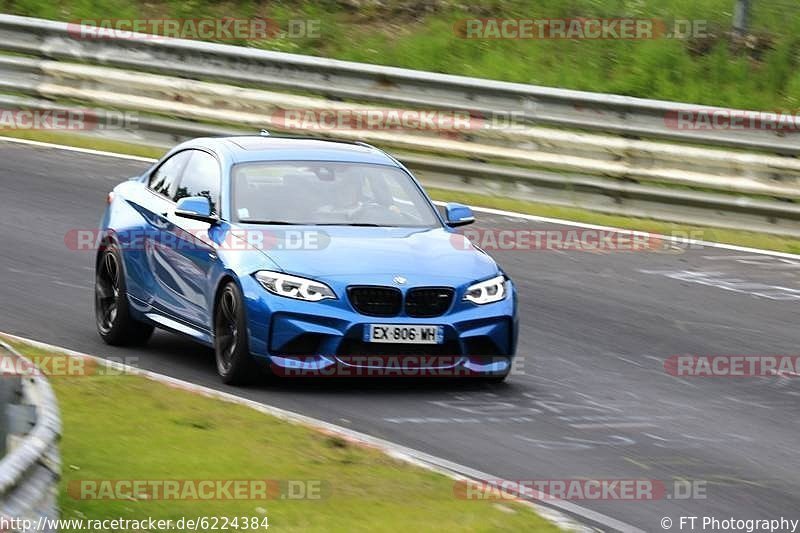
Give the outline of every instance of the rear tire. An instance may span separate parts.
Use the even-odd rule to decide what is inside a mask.
[[[131,317],[127,293],[121,253],[115,244],[109,242],[101,253],[96,266],[95,287],[95,309],[96,325],[100,336],[107,344],[116,346],[135,345],[145,344],[151,337],[154,329],[152,325],[135,320]]]
[[[259,375],[259,371],[249,351],[249,347],[243,296],[237,284],[230,280],[221,289],[215,305],[214,320],[214,343],[215,359],[218,373],[225,384],[237,385],[249,382]]]

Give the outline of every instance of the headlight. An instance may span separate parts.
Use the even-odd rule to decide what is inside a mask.
[[[265,289],[272,293],[280,296],[302,300],[315,302],[327,299],[336,299],[336,296],[332,289],[323,283],[309,279],[271,271],[259,271],[255,273],[255,277]]]
[[[467,288],[464,299],[477,304],[486,304],[496,302],[504,299],[506,295],[506,291],[505,284],[506,280],[505,276],[501,275],[479,283],[474,284]]]

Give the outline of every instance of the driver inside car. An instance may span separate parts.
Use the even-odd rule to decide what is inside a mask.
[[[349,220],[359,210],[365,205],[362,188],[363,186],[363,178],[356,176],[340,175],[336,177],[336,187],[332,187],[331,190],[335,190],[336,194],[331,196],[326,204],[320,207],[318,212],[322,214],[344,214]]]

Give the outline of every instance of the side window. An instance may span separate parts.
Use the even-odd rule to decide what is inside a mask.
[[[150,177],[149,186],[152,190],[169,198],[174,196],[177,184],[182,171],[191,155],[191,151],[183,151],[174,155],[163,163]]]
[[[219,214],[220,179],[221,179],[218,162],[214,157],[205,152],[193,150],[191,158],[183,171],[182,178],[172,199],[177,202],[180,198],[195,196],[205,196],[210,200],[212,214]]]

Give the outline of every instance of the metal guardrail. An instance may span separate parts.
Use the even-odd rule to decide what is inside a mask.
[[[358,138],[390,149],[428,182],[452,188],[477,190],[615,213],[800,236],[800,161],[789,157],[634,139],[630,136],[717,145],[795,155],[800,149],[800,137],[767,131],[699,132],[670,130],[665,121],[666,114],[699,108],[693,105],[566,90],[438,74],[193,41],[169,39],[76,40],[68,24],[0,14],[0,49],[36,57],[0,55],[0,92],[3,106],[54,108],[59,101],[80,102],[99,107],[139,111],[136,129],[92,132],[138,143],[168,145],[191,136],[284,127],[272,121],[276,109],[364,109],[380,101],[426,109],[520,113],[531,124],[517,129],[472,131],[453,139],[408,132],[339,130],[335,137]],[[539,124],[566,126],[586,132],[542,128]],[[625,134],[621,138],[600,132]]]
[[[18,519],[16,523],[21,525],[20,519],[31,520],[37,531],[54,531],[51,521],[58,518],[57,497],[57,487],[61,470],[60,454],[57,446],[61,430],[60,416],[54,394],[46,378],[38,373],[20,376],[6,374],[2,377],[2,395],[3,431],[0,435],[8,449],[0,461],[0,517],[7,519]],[[33,363],[25,359],[8,344],[0,340],[0,357],[22,362],[21,367],[33,369]],[[12,528],[7,531],[22,531]]]
[[[454,109],[490,113],[501,111],[515,112],[535,123],[609,132],[635,137],[659,138],[796,155],[800,149],[800,134],[784,134],[774,131],[675,131],[668,126],[665,117],[678,111],[725,110],[716,107],[563,89],[420,71],[179,39],[116,39],[76,40],[65,23],[0,14],[0,49],[62,60],[74,60],[183,77],[307,92],[340,98],[401,103],[439,109]]]

